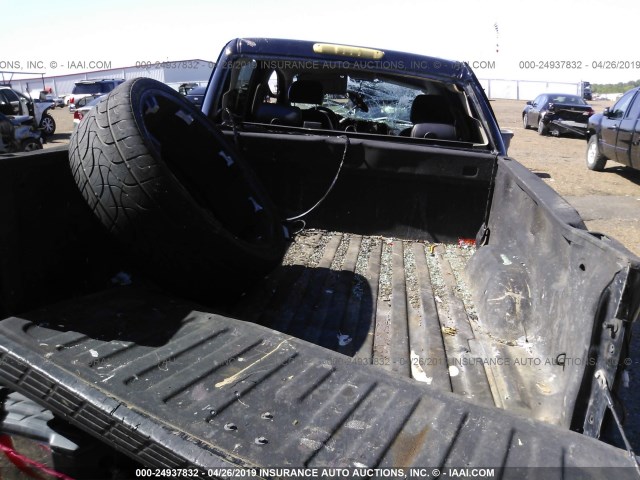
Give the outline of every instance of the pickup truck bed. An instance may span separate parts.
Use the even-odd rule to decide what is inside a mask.
[[[437,132],[461,129],[451,138],[380,135],[369,128],[364,131],[310,128],[315,122],[284,125],[249,114],[239,126],[232,115],[242,113],[235,101],[253,99],[258,112],[289,107],[265,102],[260,90],[248,96],[247,69],[213,72],[218,97],[207,94],[203,107],[213,109],[210,118],[226,112],[233,124],[220,126],[229,141],[222,152],[204,135],[189,133],[195,118],[152,95],[135,100],[143,125],[172,126],[146,132],[154,138],[175,139],[161,157],[180,171],[193,167],[183,187],[214,194],[215,201],[184,204],[176,216],[167,214],[176,204],[153,169],[131,135],[116,141],[116,147],[131,148],[131,155],[87,156],[82,164],[74,161],[79,152],[99,153],[110,142],[98,121],[72,149],[73,174],[65,148],[0,160],[0,323],[0,382],[148,466],[201,468],[233,465],[267,467],[553,466],[560,477],[572,466],[629,466],[622,474],[636,474],[634,459],[623,451],[595,441],[611,405],[610,393],[621,380],[632,324],[640,311],[640,262],[616,242],[587,231],[576,211],[523,166],[506,156],[490,108],[471,72],[448,63],[420,87],[458,109],[454,118]],[[230,268],[225,261],[251,258],[234,248],[243,241],[237,232],[216,248],[200,234],[199,223],[183,222],[179,215],[204,211],[234,224],[239,216],[227,193],[237,193],[209,161],[224,158],[223,171],[241,157],[261,180],[243,201],[264,188],[277,231],[294,231],[286,256],[275,269]],[[120,246],[104,227],[114,230],[113,218],[146,219],[145,195],[165,198],[146,234]],[[138,123],[114,119],[130,100],[100,105],[109,127],[129,135]],[[241,272],[257,280],[237,298],[220,294]],[[100,223],[86,200],[104,195],[109,218]],[[188,277],[200,258],[212,251],[221,261]],[[144,255],[157,239],[167,247],[145,264]],[[411,134],[440,123],[416,120]],[[225,90],[227,72],[238,81],[238,89]],[[419,94],[412,103],[435,100]],[[76,185],[75,173],[91,179]],[[253,201],[255,217],[264,209]]]
[[[390,466],[394,465],[579,466],[633,465],[626,453],[559,426],[539,423],[516,412],[543,417],[551,411],[550,423],[558,423],[558,411],[527,396],[526,367],[467,362],[472,359],[527,355],[527,346],[490,336],[479,321],[470,291],[492,273],[481,260],[472,269],[470,259],[490,247],[461,247],[448,230],[456,222],[428,222],[452,205],[470,205],[475,226],[458,225],[462,236],[467,228],[477,229],[483,210],[469,200],[488,187],[451,183],[448,189],[423,180],[409,191],[404,177],[388,171],[377,197],[367,197],[366,183],[379,182],[379,177],[347,170],[369,207],[379,211],[392,201],[403,182],[406,197],[421,202],[435,190],[440,203],[418,219],[404,208],[397,225],[356,222],[347,212],[364,212],[365,205],[338,184],[326,203],[337,211],[333,217],[324,210],[309,218],[310,227],[296,235],[280,267],[235,303],[206,307],[158,289],[134,268],[133,263],[102,230],[83,201],[68,170],[65,148],[2,160],[0,182],[8,201],[0,204],[5,220],[0,235],[3,248],[13,253],[2,257],[2,303],[6,319],[0,323],[0,380],[75,425],[151,466],[355,466]],[[460,168],[461,162],[483,165],[477,158],[425,152],[443,160],[435,167],[442,177]],[[280,181],[287,171],[292,185],[305,175],[287,163],[266,180]],[[133,286],[114,287],[109,280],[122,270],[132,275]],[[565,232],[561,245],[571,246],[565,239],[589,245],[582,237]],[[408,238],[420,220],[424,238]],[[545,192],[533,194],[539,204],[550,201]],[[538,231],[553,238],[553,222]],[[331,227],[348,225],[351,218],[351,232],[339,232]],[[315,164],[312,155],[297,155],[307,164]],[[530,261],[504,250],[510,260]],[[519,200],[499,201],[498,208]],[[566,212],[568,221],[576,221],[573,212]],[[523,195],[519,187],[508,194]],[[526,175],[516,168],[510,175]],[[330,222],[342,212],[346,218]],[[372,170],[372,159],[363,162]]]

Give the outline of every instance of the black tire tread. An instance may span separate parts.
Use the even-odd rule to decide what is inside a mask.
[[[145,87],[149,79],[135,79],[121,85],[86,115],[71,139],[69,153],[72,174],[84,198],[106,228],[167,283],[193,290],[219,291],[225,294],[242,290],[245,285],[261,277],[278,264],[284,252],[284,236],[279,225],[271,245],[266,248],[247,248],[215,222],[179,182],[165,163],[155,157],[142,134],[131,106],[133,89]]]

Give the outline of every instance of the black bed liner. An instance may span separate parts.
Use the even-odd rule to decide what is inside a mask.
[[[487,405],[494,405],[490,383],[482,363],[458,368],[463,357],[476,354],[483,356],[474,345],[475,339],[467,309],[473,311],[468,288],[462,279],[464,266],[475,249],[472,245],[447,245],[378,236],[363,236],[349,233],[308,230],[297,235],[280,268],[232,312],[232,316],[257,323],[349,356],[359,365],[371,364],[444,390],[459,393]],[[450,375],[450,366],[455,367],[455,374]],[[468,302],[465,309],[461,296]]]
[[[373,366],[355,364],[351,358],[257,324],[202,311],[201,307],[142,285],[112,289],[0,322],[0,381],[38,402],[72,423],[149,466],[178,468],[227,466],[288,467],[467,467],[554,467],[537,475],[545,478],[604,474],[598,468],[576,471],[574,467],[629,467],[616,469],[616,478],[637,475],[626,452],[573,432],[479,404]]]
[[[428,384],[444,391],[457,393],[484,405],[500,407],[555,424],[563,426],[557,414],[544,407],[549,399],[562,393],[553,392],[548,380],[557,374],[557,366],[540,360],[540,354],[529,350],[531,344],[521,343],[521,339],[500,337],[489,330],[478,318],[471,294],[471,282],[478,282],[478,278],[469,278],[465,266],[476,250],[471,240],[465,238],[456,244],[434,243],[422,240],[405,240],[383,236],[364,236],[351,233],[319,230],[307,230],[296,236],[284,259],[283,264],[227,315],[254,322],[349,356],[357,365],[372,364],[404,377]]]

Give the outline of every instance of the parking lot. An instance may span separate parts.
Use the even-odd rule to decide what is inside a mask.
[[[69,112],[68,106],[63,108],[56,108],[50,111],[50,112],[56,123],[56,131],[52,137],[47,142],[44,146],[45,149],[66,144],[68,143],[73,127],[73,114]]]
[[[491,102],[501,127],[513,130],[515,134],[508,154],[530,169],[564,197],[579,211],[589,230],[605,233],[619,241],[635,254],[640,255],[640,222],[638,213],[640,208],[640,172],[609,161],[604,172],[594,172],[587,169],[585,161],[586,141],[582,138],[541,136],[534,130],[524,130],[522,123],[522,112],[525,102],[512,100],[496,100]],[[611,106],[613,102],[590,102],[595,111],[599,113],[606,107]]]

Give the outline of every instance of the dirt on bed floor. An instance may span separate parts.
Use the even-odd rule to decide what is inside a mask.
[[[248,300],[241,303],[233,316],[253,321],[347,355],[356,364],[373,364],[443,390],[456,392],[488,405],[494,405],[494,393],[484,368],[479,364],[460,369],[459,375],[449,375],[450,365],[461,365],[468,357],[483,356],[470,347],[469,341],[475,338],[470,321],[476,319],[469,289],[463,279],[464,266],[475,250],[474,246],[441,244],[309,229],[296,236],[285,257],[281,267],[268,276],[264,284],[248,295]]]

